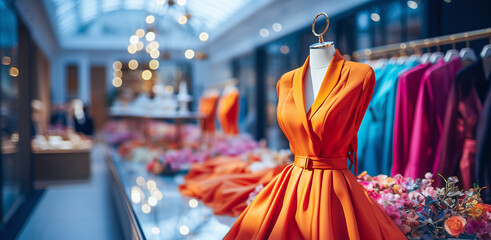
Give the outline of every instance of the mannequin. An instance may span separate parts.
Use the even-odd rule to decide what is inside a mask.
[[[310,48],[309,71],[307,71],[304,77],[304,88],[305,108],[307,112],[308,112],[318,94],[323,81],[331,61],[336,51],[334,44],[332,44],[325,47],[319,48]]]

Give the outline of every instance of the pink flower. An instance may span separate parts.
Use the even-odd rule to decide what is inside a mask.
[[[429,196],[433,197],[437,196],[438,192],[432,187],[427,187],[423,189],[421,193],[426,197]]]
[[[430,180],[432,180],[433,176],[434,175],[430,172],[427,172],[425,175],[425,179]]]

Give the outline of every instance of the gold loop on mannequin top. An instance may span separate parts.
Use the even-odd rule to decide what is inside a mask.
[[[310,46],[310,48],[321,48],[329,46],[333,44],[333,42],[329,42],[325,43],[323,37],[323,35],[327,32],[330,22],[329,18],[327,14],[323,12],[319,13],[318,13],[314,19],[312,25],[312,30],[313,34],[319,38],[319,43],[317,43],[313,45]],[[326,19],[326,26],[325,28],[320,34],[316,33],[315,28],[315,24],[318,17],[320,16],[323,15]]]

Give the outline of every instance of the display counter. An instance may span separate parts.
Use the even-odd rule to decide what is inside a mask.
[[[106,147],[107,161],[111,174],[111,189],[114,202],[118,212],[124,234],[130,239],[222,239],[235,221],[235,218],[223,216],[215,216],[211,210],[196,199],[183,196],[178,192],[178,185],[183,182],[184,175],[180,174],[171,176],[156,176],[146,171],[145,163],[125,160],[113,149]]]

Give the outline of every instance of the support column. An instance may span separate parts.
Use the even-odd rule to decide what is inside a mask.
[[[63,104],[66,102],[67,95],[66,90],[67,92],[66,85],[66,62],[58,57],[55,54],[51,60],[51,66],[50,64],[51,72],[51,84],[52,102],[54,105]]]
[[[89,59],[85,58],[81,58],[78,62],[78,98],[83,101],[84,104],[90,104],[90,87],[91,83],[90,78],[90,63]]]

